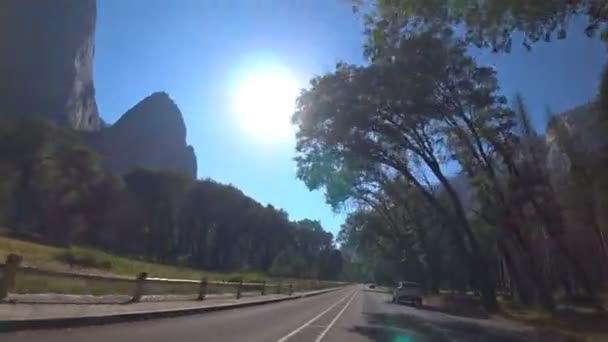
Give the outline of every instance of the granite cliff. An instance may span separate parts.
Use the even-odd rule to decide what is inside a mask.
[[[573,170],[581,167],[588,168],[603,169],[608,161],[608,140],[606,136],[606,124],[598,101],[595,100],[567,111],[555,117],[548,126],[545,138],[548,150],[547,157],[547,165],[556,183],[562,183]],[[559,128],[566,140],[560,144],[558,137]],[[568,154],[576,155],[576,160],[572,161]]]
[[[27,0],[2,0],[0,4],[0,79],[0,113],[16,115],[40,115],[63,126],[86,131],[99,129],[100,124],[93,82],[93,65],[96,6],[95,0],[80,0],[76,1],[64,0],[47,1]]]
[[[137,167],[178,170],[191,176],[196,177],[196,157],[192,147],[186,144],[186,130],[181,111],[166,93],[156,93],[143,100],[122,116],[114,125],[106,126],[101,120],[96,102],[93,75],[93,65],[97,9],[95,0],[1,0],[0,5],[0,106],[0,115],[39,117],[53,122],[60,126],[83,132],[83,137],[101,154],[105,167],[121,175]]]

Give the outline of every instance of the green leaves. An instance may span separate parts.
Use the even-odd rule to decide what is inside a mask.
[[[78,236],[82,236],[84,231],[82,221],[82,216],[86,210],[87,201],[93,189],[103,176],[103,172],[100,168],[98,156],[80,141],[79,137],[74,133],[44,121],[32,118],[7,117],[3,120],[0,130],[0,168],[3,178],[11,180],[4,184],[3,207],[13,209],[2,213],[2,221],[19,233],[35,234],[42,230],[48,225],[54,225],[58,227],[53,233],[45,232],[48,236],[62,241]]]
[[[495,73],[492,69],[479,67],[467,56],[463,45],[451,39],[451,33],[446,31],[430,31],[415,37],[395,42],[398,54],[391,57],[378,55],[377,60],[366,67],[339,64],[334,72],[314,79],[311,88],[303,92],[293,121],[298,124],[297,149],[298,176],[312,189],[325,188],[327,200],[336,208],[342,203],[357,196],[357,186],[367,184],[370,176],[379,172],[389,179],[398,174],[411,178],[417,166],[423,168],[446,162],[443,152],[445,143],[454,136],[448,129],[468,130],[466,122],[478,118],[471,111],[479,112],[500,111],[504,99],[496,94],[497,88]]]
[[[427,31],[431,26],[456,27],[463,32],[461,36],[467,43],[484,48],[490,48],[497,52],[510,52],[515,34],[520,32],[523,37],[521,44],[527,49],[531,49],[533,44],[539,41],[550,41],[554,39],[564,39],[567,34],[567,26],[573,18],[584,14],[590,23],[584,32],[592,38],[598,30],[602,30],[602,40],[605,38],[607,19],[603,9],[604,3],[592,1],[540,0],[517,1],[507,0],[399,0],[395,1],[377,0],[369,0],[368,5],[373,8],[362,14],[366,17],[366,31],[368,39],[366,50],[377,51],[388,40],[394,39],[390,35],[403,35],[408,36]]]

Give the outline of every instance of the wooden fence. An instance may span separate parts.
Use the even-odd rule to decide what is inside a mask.
[[[183,279],[175,279],[151,277],[143,271],[134,277],[130,277],[113,275],[99,275],[74,272],[59,271],[42,269],[37,267],[21,266],[22,257],[15,254],[11,254],[7,256],[5,264],[0,264],[1,275],[0,276],[0,300],[5,299],[10,291],[15,290],[15,280],[17,275],[22,275],[55,277],[110,282],[117,282],[128,283],[132,285],[131,299],[130,302],[137,302],[141,300],[142,296],[146,294],[146,284],[185,285],[198,285],[197,300],[204,300],[207,295],[209,286],[220,287],[227,287],[235,290],[235,298],[240,299],[243,293],[247,290],[256,290],[260,295],[273,294],[285,294],[291,296],[295,286],[291,283],[244,282],[208,281],[205,277],[199,280]]]

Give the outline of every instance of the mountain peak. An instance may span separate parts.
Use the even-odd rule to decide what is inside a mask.
[[[137,167],[141,167],[153,169],[175,169],[196,178],[196,156],[192,147],[187,145],[186,138],[186,129],[181,111],[166,92],[156,92],[145,98],[130,109],[113,125],[102,130],[92,142],[104,157],[104,163],[112,170],[118,173],[125,173]]]

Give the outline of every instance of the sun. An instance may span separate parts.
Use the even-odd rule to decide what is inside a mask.
[[[295,104],[299,91],[299,86],[295,77],[286,69],[279,66],[266,66],[245,72],[238,82],[234,94],[233,102],[238,122],[242,130],[249,134],[258,140],[264,142],[273,143],[285,141],[293,137],[294,130],[290,120],[295,108]]]

